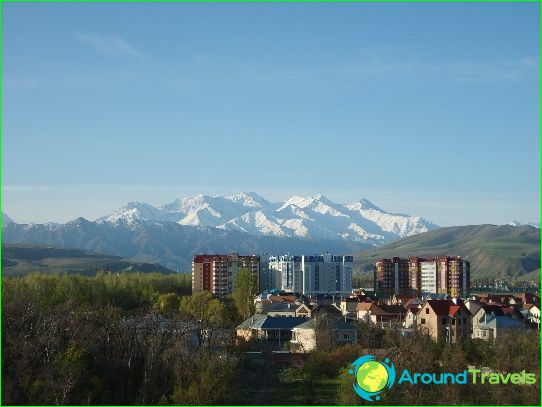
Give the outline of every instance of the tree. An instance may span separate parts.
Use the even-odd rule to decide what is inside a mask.
[[[207,291],[195,293],[191,296],[183,297],[181,301],[180,308],[181,312],[186,316],[196,322],[198,333],[199,346],[202,347],[206,341],[209,347],[212,341],[212,337],[215,331],[222,329],[226,313],[224,305],[211,293]]]
[[[153,308],[157,311],[161,312],[167,315],[170,315],[174,313],[179,310],[180,301],[178,296],[174,293],[163,294],[159,295],[153,305]]]
[[[232,296],[239,313],[244,320],[254,314],[255,310],[254,297],[257,292],[257,287],[255,279],[250,269],[243,268],[238,271],[236,280],[235,289]]]

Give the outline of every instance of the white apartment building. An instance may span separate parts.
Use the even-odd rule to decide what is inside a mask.
[[[324,255],[306,256],[273,256],[269,258],[269,272],[276,271],[280,274],[282,284],[279,288],[283,290],[301,293],[306,295],[311,294],[331,294],[346,295],[351,293],[352,287],[352,272],[353,260],[352,256],[336,256],[329,254]]]

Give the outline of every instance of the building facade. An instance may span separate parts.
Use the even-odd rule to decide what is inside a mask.
[[[324,255],[306,256],[292,256],[288,255],[278,256],[273,256],[269,258],[269,274],[277,273],[272,276],[274,281],[280,280],[281,284],[279,288],[286,291],[297,292],[306,295],[329,294],[346,295],[351,293],[352,285],[352,276],[353,256],[336,256],[329,254]]]
[[[395,294],[410,294],[412,285],[411,284],[409,274],[409,261],[398,257],[394,257],[390,259],[381,259],[376,262],[374,268],[374,287],[376,292],[389,297]]]
[[[407,259],[396,257],[378,260],[374,267],[374,287],[379,294],[389,296],[396,294],[420,295],[424,293],[433,293],[448,294],[453,297],[462,297],[468,295],[470,284],[470,262],[457,257],[445,256],[438,257],[411,257]]]
[[[237,274],[241,269],[250,269],[255,280],[255,284],[259,287],[260,269],[260,256],[241,256],[235,252],[230,254],[218,254],[210,255],[204,254],[195,256],[192,263],[192,292],[208,291],[222,298],[224,298],[233,293]]]

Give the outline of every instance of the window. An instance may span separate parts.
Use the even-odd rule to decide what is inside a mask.
[[[455,319],[452,319],[452,325],[455,325]]]
[[[425,318],[421,318],[421,324],[425,324]]]
[[[426,314],[429,314],[429,310],[430,309],[426,308]]]
[[[348,340],[350,339],[350,335],[348,333],[344,333],[346,334],[343,334],[343,338],[344,340]]]
[[[487,336],[487,332],[485,330],[483,333],[483,337],[486,337]]]

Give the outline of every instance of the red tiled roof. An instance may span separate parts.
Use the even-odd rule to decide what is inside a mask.
[[[452,305],[454,306],[450,306],[448,315],[450,316],[454,316],[461,307],[460,305]]]
[[[292,303],[295,302],[295,296],[293,295],[272,295],[268,297],[269,300],[275,302],[288,302]]]
[[[455,305],[452,300],[428,300],[427,303],[433,310],[437,315],[448,315],[450,307]]]

